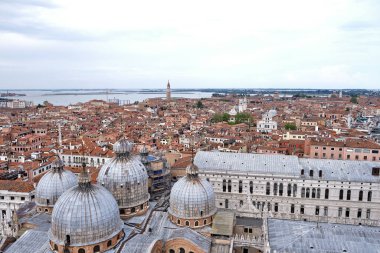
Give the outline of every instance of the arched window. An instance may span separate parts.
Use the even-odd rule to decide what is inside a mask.
[[[301,169],[301,176],[305,175],[304,174],[304,169]]]
[[[107,243],[107,247],[110,247],[112,245],[112,241],[110,239]]]
[[[86,252],[85,249],[81,248],[78,250],[78,253],[85,253]]]
[[[191,225],[190,224],[189,221],[186,221],[185,224],[187,226]]]
[[[279,196],[283,196],[283,183],[280,183],[279,188]]]
[[[274,195],[277,195],[278,184],[276,183],[274,183],[273,192]]]
[[[310,177],[313,177],[313,170],[310,170],[309,173]]]
[[[308,188],[306,188],[306,198],[310,198],[310,189]]]
[[[319,170],[319,176],[321,179],[322,175],[322,170]]]
[[[101,252],[100,251],[100,247],[101,246],[98,245],[94,246],[93,251],[95,253]]]
[[[179,253],[185,253],[185,249],[181,248],[180,247]]]
[[[177,224],[179,224],[179,226],[181,222],[179,218],[177,221]]]
[[[228,192],[231,192],[232,188],[232,184],[231,180],[228,180]]]
[[[321,193],[321,191],[319,187],[317,190],[317,197],[319,200]]]
[[[241,180],[239,180],[239,193],[242,193],[243,189],[243,185]]]
[[[363,200],[363,192],[361,189],[359,192],[359,196],[358,200],[361,201]]]
[[[253,191],[253,183],[254,182],[250,181],[250,192],[252,195]]]
[[[135,207],[132,207],[131,209],[131,213],[135,213],[136,210]]]
[[[349,200],[350,200],[351,196],[351,190],[347,190],[347,194],[346,199]]]
[[[66,242],[64,242],[68,245],[70,245],[70,235],[66,235]]]
[[[316,198],[316,189],[314,188],[312,188],[312,198]]]
[[[267,182],[266,185],[266,195],[270,195],[270,182]]]
[[[270,211],[271,211],[271,205],[268,201],[267,206],[267,210]]]
[[[226,181],[227,180],[223,179],[223,192],[226,192]]]
[[[329,189],[325,189],[325,199],[329,199]]]
[[[369,201],[369,203],[372,199],[372,191],[370,191],[368,192],[367,201]]]
[[[293,197],[296,197],[297,195],[297,186],[295,183],[293,186]]]
[[[197,221],[195,221],[195,226],[198,227],[199,226],[199,222]]]
[[[303,186],[301,189],[301,198],[305,198],[305,189]]]
[[[171,249],[170,248],[169,253],[175,253],[175,250]]]
[[[243,204],[243,200],[240,200],[240,204],[239,202],[240,206],[241,207],[242,207],[244,203]]]
[[[343,194],[344,196],[343,190],[342,188],[339,193],[339,200],[343,200]]]
[[[207,224],[207,220],[205,219],[203,222],[204,226],[205,225]]]
[[[291,196],[291,187],[292,189],[290,182],[287,186],[287,196]]]

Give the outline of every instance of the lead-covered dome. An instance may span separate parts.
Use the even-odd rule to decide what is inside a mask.
[[[54,206],[60,196],[67,190],[73,187],[78,183],[76,175],[70,171],[65,170],[63,167],[63,163],[60,159],[54,162],[52,170],[45,174],[40,180],[36,188],[36,196],[37,212],[46,212],[51,213]]]
[[[213,215],[215,214],[217,210],[215,204],[215,194],[212,185],[207,180],[203,179],[198,176],[198,169],[193,163],[187,167],[187,175],[173,185],[170,196],[170,206],[168,210],[171,221],[181,226],[197,227],[211,224]]]
[[[76,252],[80,249],[90,245],[94,248],[93,252],[103,252],[113,247],[121,238],[123,234],[123,223],[120,218],[119,213],[118,206],[114,198],[110,192],[103,187],[96,185],[92,185],[89,180],[88,173],[82,173],[79,179],[79,185],[70,189],[61,195],[55,206],[52,214],[51,229],[49,232],[51,247],[59,252],[63,252],[65,247],[69,247],[72,251],[69,252]]]
[[[148,188],[148,177],[147,170],[138,157],[130,155],[134,145],[124,138],[123,138],[114,144],[114,151],[117,155],[104,165],[99,172],[97,180],[98,184],[103,186],[110,191],[117,201],[120,211],[121,217],[129,217],[138,214],[142,214],[147,210],[149,197]]]

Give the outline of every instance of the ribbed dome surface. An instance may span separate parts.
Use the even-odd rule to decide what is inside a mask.
[[[123,138],[119,140],[113,145],[113,150],[115,154],[128,154],[132,151],[133,145],[133,144],[126,139],[124,138]]]
[[[123,224],[119,216],[119,210],[116,202],[112,195],[103,187],[95,185],[90,185],[86,187],[75,186],[67,191],[60,197],[55,206],[52,215],[52,225],[49,234],[50,240],[62,246],[69,235],[70,241],[70,246],[80,246],[94,244],[107,240],[118,234],[122,229]]]
[[[36,188],[36,204],[42,206],[54,206],[60,196],[67,190],[77,185],[78,181],[76,175],[70,171],[65,170],[61,167],[62,168],[54,168],[43,176],[40,180]],[[58,163],[57,166],[61,166]]]
[[[148,175],[145,167],[137,157],[125,156],[116,156],[102,167],[98,175],[97,182],[110,191],[115,198],[120,208],[121,207],[131,207],[143,204],[144,203],[149,200],[148,185]]]
[[[197,176],[192,176],[188,174],[173,185],[170,196],[170,202],[169,213],[177,217],[177,218],[190,219],[206,217],[216,214],[215,197],[212,185],[208,181]]]

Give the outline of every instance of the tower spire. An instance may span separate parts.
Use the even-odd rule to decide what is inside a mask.
[[[79,187],[83,189],[87,189],[91,184],[88,169],[86,169],[86,166],[84,154],[84,142],[82,138],[82,149],[81,147],[82,155],[82,170],[79,176],[78,181]]]
[[[166,91],[166,99],[169,100],[171,99],[171,90],[170,81],[168,80]]]

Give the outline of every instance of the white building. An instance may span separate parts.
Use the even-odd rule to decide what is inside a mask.
[[[273,120],[273,116],[274,118],[277,114],[277,111],[275,110],[269,110],[269,111],[263,114],[262,116],[262,120],[259,120],[257,123],[257,132],[269,133],[275,130],[277,130],[277,122]]]
[[[242,216],[253,217],[259,217],[266,216],[284,219],[339,223],[360,225],[358,224],[380,226],[380,189],[379,164],[375,162],[349,161],[321,159],[307,159],[294,156],[238,153],[207,152],[199,151],[195,158],[195,163],[199,168],[201,176],[206,178],[212,183],[216,196],[216,207],[237,210]],[[255,206],[254,211],[250,210],[249,206]]]
[[[248,104],[247,99],[245,96],[243,99],[239,99],[238,110],[239,113],[244,112],[246,109],[247,111],[247,106]]]

